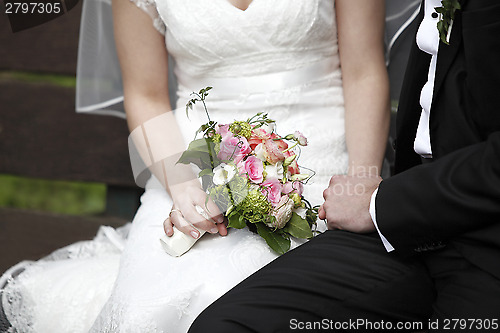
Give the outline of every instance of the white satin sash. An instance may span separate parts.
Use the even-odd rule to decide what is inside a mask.
[[[340,66],[338,57],[330,57],[310,65],[292,70],[265,74],[261,75],[236,77],[232,78],[195,77],[187,75],[178,69],[175,70],[179,85],[189,91],[197,91],[201,88],[210,86],[216,87],[218,92],[224,95],[234,95],[258,93],[262,93],[296,87],[320,79],[329,74],[337,73],[340,78]]]

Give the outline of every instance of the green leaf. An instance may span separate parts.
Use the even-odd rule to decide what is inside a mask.
[[[213,170],[210,168],[206,168],[199,172],[198,177],[200,178],[204,176],[213,176]]]
[[[198,166],[202,170],[208,167],[211,167],[218,163],[215,160],[214,143],[210,139],[202,138],[193,141],[190,143],[186,151],[185,150],[177,162],[177,163],[186,164],[192,163]]]
[[[193,110],[193,105],[196,104],[197,99],[191,99],[186,105],[186,115],[189,119],[189,109]]]
[[[258,223],[254,225],[256,225],[258,234],[263,238],[270,247],[272,249],[280,255],[286,253],[290,248],[291,241],[282,235],[277,233],[270,232],[269,228],[262,223]]]
[[[195,132],[195,137],[200,133],[205,131],[206,129],[206,124],[202,125],[201,125],[199,129]]]
[[[283,229],[284,231],[288,233],[292,236],[298,238],[310,238],[313,236],[311,228],[308,222],[297,214],[294,211],[290,220]]]
[[[231,227],[238,229],[241,229],[245,227],[246,225],[243,218],[239,215],[236,212],[235,214],[231,214],[228,219],[228,226]]]
[[[440,14],[440,19],[437,25],[441,41],[446,44],[450,44],[447,42],[448,32],[452,21],[453,21],[456,10],[460,10],[461,6],[458,0],[441,0],[442,7],[435,7],[435,11]]]
[[[207,165],[210,166],[211,159],[210,154],[196,151],[185,150],[183,153],[177,162],[177,163],[184,164],[189,164],[191,163],[197,166],[201,169],[205,169]]]
[[[444,14],[445,13],[445,9],[442,7],[436,7],[434,8],[436,12],[440,14]]]
[[[187,149],[187,150],[192,151],[202,152],[209,153],[210,151],[210,145],[214,145],[213,144],[210,140],[203,138],[195,140],[193,140],[189,145]]]

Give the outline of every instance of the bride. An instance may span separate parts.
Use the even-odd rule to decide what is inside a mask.
[[[309,145],[301,151],[300,163],[316,171],[312,182],[305,187],[304,196],[315,205],[322,204],[322,192],[334,174],[380,171],[385,150],[389,120],[388,83],[383,51],[384,1],[346,0],[112,0],[115,36],[123,80],[124,100],[128,125],[132,131],[160,115],[167,115],[171,118],[157,134],[171,156],[176,156],[193,137],[198,126],[206,121],[204,112],[195,110],[186,116],[184,107],[192,92],[213,85],[207,104],[212,119],[223,123],[246,119],[258,112],[265,112],[278,123],[278,134],[300,130],[309,139]],[[227,230],[220,213],[214,207],[206,220],[195,209],[205,205],[205,195],[191,169],[177,165],[172,157],[165,178],[152,167],[153,175],[147,182],[141,205],[129,229],[115,231],[103,228],[94,241],[75,244],[35,263],[25,264],[7,273],[8,283],[2,291],[2,305],[12,332],[185,332],[198,314],[213,301],[251,274],[277,257],[260,237],[247,230]],[[190,237],[200,238],[192,249],[181,257],[171,257],[163,251],[159,240],[165,233],[172,236],[173,226]],[[170,109],[167,55],[174,57],[179,112]],[[203,237],[192,225],[208,232]],[[128,232],[125,242],[118,235]],[[175,133],[182,133],[183,142]]]

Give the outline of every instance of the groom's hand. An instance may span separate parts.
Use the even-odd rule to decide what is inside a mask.
[[[356,175],[352,176],[336,175],[331,178],[329,186],[323,193],[325,201],[319,211],[319,218],[327,220],[328,229],[336,229],[345,230],[358,233],[365,233],[372,232],[376,230],[369,212],[369,207],[372,194],[382,180],[380,176],[366,175]]]

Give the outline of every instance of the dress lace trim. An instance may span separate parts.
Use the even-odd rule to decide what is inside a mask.
[[[155,0],[129,0],[132,2],[139,8],[148,14],[152,19],[154,28],[159,31],[164,36],[166,32],[166,28],[165,24],[157,11],[156,2]]]
[[[126,225],[116,230],[102,225],[93,241],[81,241],[57,250],[48,256],[36,262],[32,261],[24,261],[11,268],[0,277],[0,332],[15,333],[68,332],[87,332],[99,313],[104,303],[110,296],[118,269],[119,260],[130,225]],[[58,320],[41,320],[41,318],[58,318]],[[92,271],[97,274],[88,275]]]

